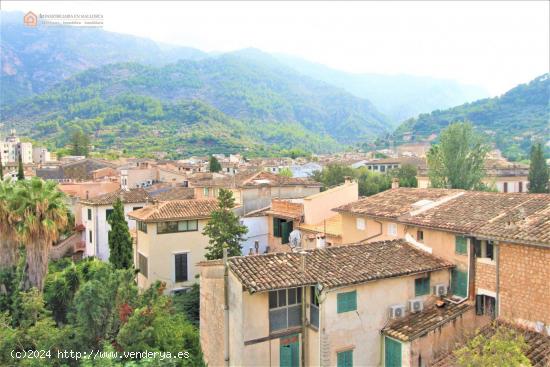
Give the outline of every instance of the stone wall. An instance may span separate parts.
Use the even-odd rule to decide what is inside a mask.
[[[479,293],[479,288],[493,292],[496,292],[496,265],[483,262],[484,260],[477,259],[476,264],[475,275],[475,279],[476,293]]]

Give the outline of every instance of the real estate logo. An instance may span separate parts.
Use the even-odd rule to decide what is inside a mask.
[[[24,15],[23,20],[24,24],[28,27],[36,27],[38,23],[38,18],[36,14],[35,14],[31,11],[30,11]]]

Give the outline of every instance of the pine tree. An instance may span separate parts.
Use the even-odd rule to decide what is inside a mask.
[[[209,171],[212,172],[220,172],[222,169],[221,165],[216,157],[212,156],[210,156],[209,163]]]
[[[120,198],[114,203],[113,210],[108,219],[111,229],[108,234],[108,240],[110,252],[109,261],[116,269],[127,269],[133,267],[132,252],[133,254],[132,240],[124,214],[123,205]]]
[[[529,193],[547,193],[549,190],[549,169],[547,164],[544,158],[543,148],[541,143],[537,143],[531,147],[530,160],[530,165],[528,178],[529,182]]]
[[[22,160],[22,156],[23,155],[19,154],[18,159],[18,168],[17,179],[20,180],[24,180],[25,178],[23,165]]]
[[[206,247],[207,251],[205,256],[208,260],[221,259],[223,256],[223,248],[227,247],[229,256],[237,256],[241,255],[241,243],[244,239],[244,235],[249,231],[245,226],[241,225],[238,217],[232,210],[235,204],[233,194],[230,190],[220,189],[218,200],[218,209],[212,212],[210,221],[208,222],[203,231],[203,234],[209,237],[209,246]]]

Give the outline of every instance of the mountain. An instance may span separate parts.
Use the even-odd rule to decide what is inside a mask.
[[[548,144],[550,135],[550,74],[545,74],[526,84],[521,84],[499,97],[483,99],[445,110],[437,110],[427,114],[422,114],[418,118],[405,121],[395,132],[397,142],[403,142],[406,136],[411,136],[419,142],[433,134],[437,134],[452,122],[468,120],[482,133],[501,150],[506,157],[513,160],[528,158],[528,152],[533,141],[540,140],[546,143],[547,154],[550,153]]]
[[[438,109],[443,109],[489,96],[488,91],[478,86],[461,84],[456,81],[426,77],[407,75],[360,74],[348,73],[330,68],[323,65],[307,61],[296,57],[285,55],[275,55],[278,60],[300,73],[342,88],[356,96],[370,100],[380,111],[389,117],[394,126],[409,118]]]
[[[10,103],[47,90],[57,83],[64,80],[81,71],[108,64],[120,62],[138,62],[147,64],[158,65],[174,62],[180,59],[191,59],[195,60],[204,58],[209,55],[197,49],[167,45],[160,45],[148,39],[110,32],[97,28],[63,27],[44,27],[30,28],[23,25],[21,12],[1,12],[0,32],[1,76],[2,89],[1,96],[3,103]]]

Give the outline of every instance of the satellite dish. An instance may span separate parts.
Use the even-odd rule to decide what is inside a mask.
[[[301,241],[301,233],[298,229],[294,229],[289,235],[289,243],[291,247],[291,248],[295,248],[300,247]]]

